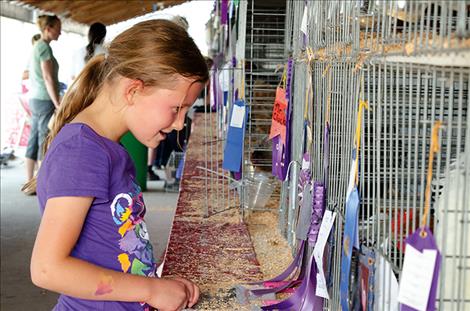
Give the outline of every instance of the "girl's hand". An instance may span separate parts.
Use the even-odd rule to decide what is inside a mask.
[[[196,303],[199,296],[199,289],[193,282],[182,278],[177,277],[173,278],[154,279],[151,286],[150,293],[150,298],[145,302],[160,311],[179,311],[192,306]]]
[[[189,291],[190,294],[188,303],[188,307],[190,307],[190,308],[195,304],[197,303],[200,293],[199,287],[191,281],[180,277],[175,277],[172,279],[179,281],[183,283]]]

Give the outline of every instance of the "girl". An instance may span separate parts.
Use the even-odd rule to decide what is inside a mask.
[[[31,181],[33,177],[36,162],[42,160],[43,148],[44,142],[48,132],[48,123],[54,112],[59,106],[59,85],[58,74],[59,66],[50,46],[50,42],[58,39],[61,34],[61,21],[56,15],[42,15],[37,18],[37,24],[41,32],[41,38],[34,45],[30,61],[29,76],[31,80],[29,106],[32,112],[31,119],[31,129],[25,156],[26,160],[26,164],[27,182]],[[34,194],[35,189],[25,184],[21,189],[26,194]]]
[[[118,141],[128,130],[147,147],[154,148],[172,129],[182,129],[185,113],[200,93],[208,77],[208,70],[203,57],[193,41],[183,29],[170,21],[152,20],[139,23],[116,37],[110,45],[108,55],[95,56],[86,66],[65,96],[47,142],[47,152],[37,178],[37,194],[43,215],[32,254],[31,273],[33,284],[62,294],[54,310],[150,310],[153,306],[161,311],[178,310],[193,306],[198,300],[199,288],[190,281],[182,278],[155,278],[156,265],[144,220],[145,208],[140,189],[135,180],[135,169],[129,156]]]

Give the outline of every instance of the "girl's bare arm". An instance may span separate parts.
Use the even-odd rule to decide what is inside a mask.
[[[159,279],[133,275],[103,268],[79,259],[69,256],[78,239],[89,208],[94,198],[90,197],[60,197],[48,199],[39,229],[33,251],[31,263],[31,274],[33,283],[38,286],[53,291],[79,298],[93,300],[123,301],[134,302],[146,302],[161,310],[178,310],[196,302],[199,293],[196,287],[189,286],[183,282],[171,279]]]

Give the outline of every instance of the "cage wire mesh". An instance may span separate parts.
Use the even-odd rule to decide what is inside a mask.
[[[283,72],[285,60],[285,27],[286,3],[282,1],[273,2],[261,1],[247,1],[245,57],[245,83],[246,101],[249,113],[246,126],[243,161],[243,197],[242,208],[249,210],[262,210],[269,207],[269,202],[276,203],[279,196],[279,182],[271,177],[272,161],[271,142],[268,138],[271,124],[272,113],[276,90]]]
[[[433,161],[433,176],[431,184],[431,213],[426,222],[433,232],[443,257],[435,306],[440,310],[470,310],[470,128],[468,119],[470,78],[470,1],[285,1],[282,6],[256,0],[240,1],[234,22],[222,26],[230,29],[219,33],[231,33],[228,39],[218,36],[220,50],[226,63],[234,58],[238,61],[230,66],[219,64],[212,73],[218,77],[223,70],[233,82],[227,86],[227,103],[214,112],[205,114],[205,167],[207,214],[235,206],[248,207],[250,194],[247,190],[251,171],[271,171],[271,143],[267,140],[275,91],[283,72],[279,69],[291,56],[295,63],[290,103],[292,107],[291,128],[291,163],[287,180],[282,182],[276,199],[279,207],[279,228],[294,250],[296,245],[295,228],[298,203],[297,183],[306,138],[305,121],[311,125],[311,170],[313,180],[327,181],[327,208],[338,213],[330,238],[327,274],[330,298],[325,304],[325,310],[340,310],[340,269],[346,198],[359,99],[367,101],[369,108],[363,115],[358,186],[361,197],[359,216],[359,236],[361,245],[373,250],[376,255],[375,270],[389,276],[375,282],[374,310],[398,310],[395,296],[403,265],[405,238],[418,227],[422,219],[432,127],[437,120],[442,122],[438,140],[440,148]],[[227,131],[227,113],[232,105],[236,89],[245,89],[245,98],[249,111],[245,137],[242,179],[238,181],[220,168]],[[327,113],[330,124],[328,172],[323,172],[325,125]],[[307,35],[300,31],[304,14],[307,18]],[[314,57],[307,61],[306,47],[311,47]],[[306,91],[310,86],[313,93],[306,97]],[[217,83],[210,88],[222,87]]]
[[[205,202],[203,212],[205,217],[209,217],[233,208],[239,208],[240,204],[240,182],[236,180],[232,174],[222,169],[223,154],[227,131],[226,118],[227,120],[227,111],[233,103],[227,99],[226,105],[222,105],[223,97],[217,98],[213,94],[222,94],[225,92],[228,98],[228,91],[222,91],[222,87],[220,81],[229,78],[233,75],[234,69],[226,67],[224,68],[211,70],[212,82],[209,88],[205,88],[205,98],[212,96],[212,102],[210,106],[205,105],[202,123],[203,129],[202,146],[195,146],[195,148],[203,148],[204,158],[200,166],[196,167],[201,171],[199,178],[205,179]],[[212,95],[207,95],[209,91]],[[212,107],[218,107],[213,109]]]
[[[432,187],[431,214],[428,224],[434,232],[443,260],[436,307],[441,310],[464,310],[470,307],[470,259],[468,223],[470,203],[468,116],[469,98],[469,2],[425,1],[320,1],[305,2],[287,1],[287,25],[292,24],[292,41],[291,50],[296,60],[293,97],[294,109],[293,124],[292,159],[300,160],[302,139],[300,124],[308,78],[304,54],[306,45],[312,47],[315,60],[311,63],[313,98],[308,114],[313,126],[312,165],[313,179],[322,180],[324,126],[327,103],[330,99],[330,142],[328,196],[328,207],[340,213],[332,235],[333,247],[330,288],[338,289],[340,284],[341,250],[345,212],[345,202],[358,103],[361,96],[369,103],[369,110],[364,113],[359,188],[361,203],[359,218],[359,235],[361,244],[373,249],[392,268],[394,277],[399,280],[403,262],[405,238],[418,227],[423,214],[426,173],[433,123],[438,120],[444,123],[439,138],[440,150],[434,159]],[[293,243],[294,222],[289,214],[296,215],[295,172],[291,173],[290,186],[282,188],[291,203],[281,204],[280,225],[288,240]],[[392,300],[393,277],[375,285],[386,290],[381,297],[375,297],[375,310],[397,310],[398,304]],[[331,310],[340,310],[338,290],[331,290],[331,298],[324,308]],[[299,30],[305,9],[308,13],[309,34],[305,37]]]

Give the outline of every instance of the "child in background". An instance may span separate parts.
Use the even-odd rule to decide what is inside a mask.
[[[34,285],[62,293],[54,310],[151,310],[156,307],[161,311],[182,309],[193,306],[198,301],[199,289],[195,284],[183,278],[155,278],[156,265],[143,216],[146,211],[141,191],[136,181],[133,163],[126,151],[118,142],[128,130],[148,148],[155,148],[173,129],[182,130],[185,113],[197,98],[208,78],[208,71],[203,57],[194,42],[182,28],[167,20],[151,20],[139,23],[117,36],[109,46],[109,54],[97,56],[89,62],[66,93],[46,145],[47,152],[37,177],[37,192],[42,218],[31,258],[31,274]]]

